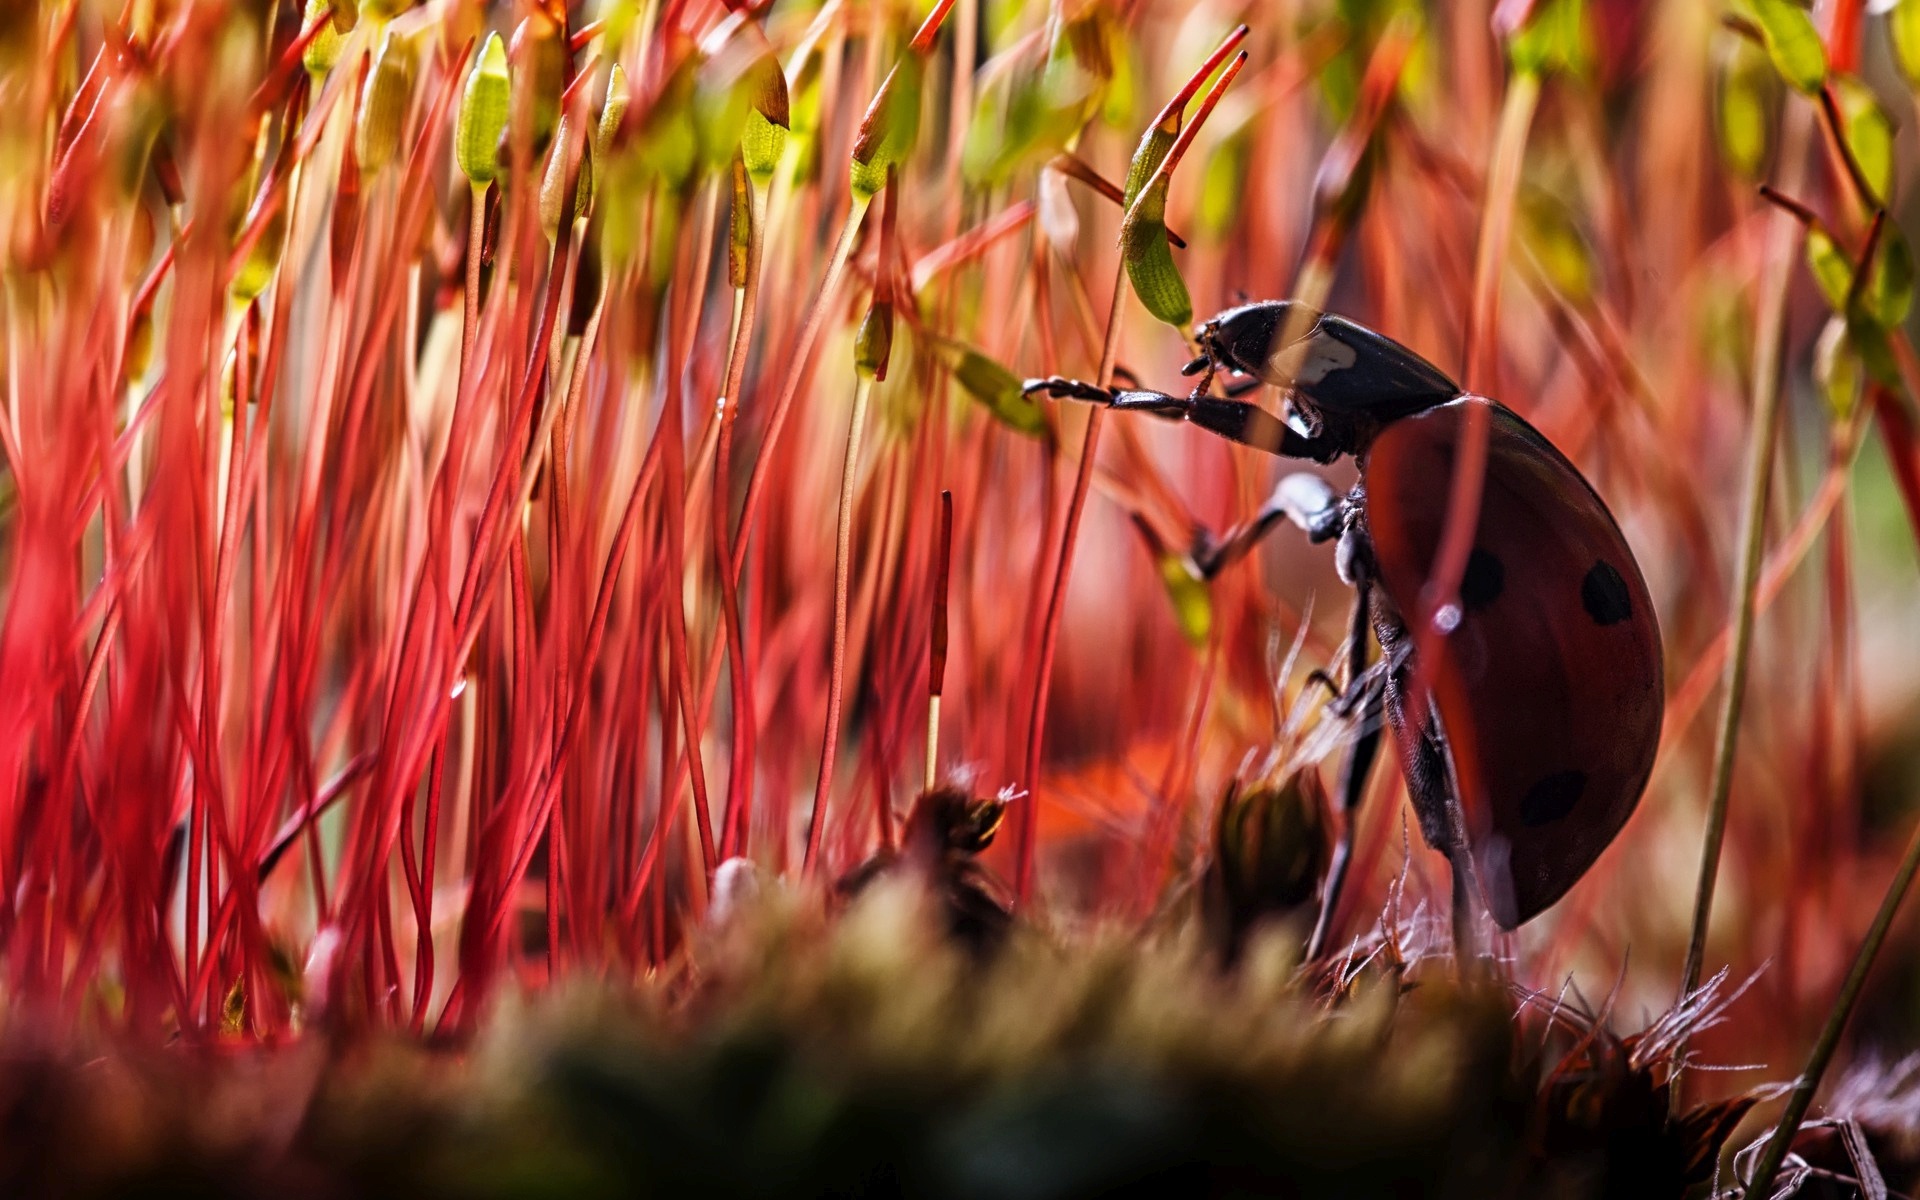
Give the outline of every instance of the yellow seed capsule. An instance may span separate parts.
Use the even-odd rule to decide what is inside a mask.
[[[753,234],[753,195],[746,168],[741,157],[736,156],[731,169],[731,194],[729,236],[729,283],[736,289],[745,288],[747,281],[747,268]]]
[[[625,74],[617,62],[612,68],[601,113],[595,129],[588,158],[583,159],[582,192],[589,205],[598,199],[598,191],[607,173],[603,170],[609,156],[613,140],[619,129],[630,101],[630,92]]]
[[[578,145],[571,118],[562,115],[549,156],[539,195],[539,210],[544,230],[551,241],[560,237],[563,211],[570,212],[568,223],[587,214],[593,185],[592,156],[587,146]],[[570,209],[567,205],[568,159],[577,154],[578,175]]]
[[[152,361],[154,342],[154,324],[152,311],[150,305],[137,311],[131,320],[125,348],[123,369],[125,378],[129,380],[138,380],[144,377]]]
[[[462,171],[476,187],[483,187],[494,180],[498,172],[498,145],[508,119],[511,84],[505,47],[498,33],[491,33],[468,76],[457,116],[455,145],[457,163]]]
[[[410,39],[395,36],[390,29],[384,37],[374,65],[365,85],[356,142],[356,152],[363,175],[375,175],[397,156],[410,104],[415,70],[416,52]]]
[[[1185,554],[1161,554],[1157,564],[1181,632],[1193,647],[1203,648],[1207,643],[1212,627],[1212,610],[1210,590],[1206,580],[1191,559]]]
[[[259,234],[229,286],[236,301],[246,302],[257,298],[271,281],[281,258],[286,238],[286,205],[280,202],[268,216]]]
[[[596,155],[603,155],[607,152],[612,138],[619,128],[630,102],[630,90],[626,76],[621,66],[615,62],[609,75],[605,100],[596,131],[594,146]]]
[[[308,0],[305,9],[305,24],[309,25],[322,16],[328,17],[323,26],[308,44],[303,54],[303,65],[308,72],[317,78],[326,75],[338,60],[344,41],[340,24],[340,11],[334,0]]]
[[[1911,88],[1920,89],[1920,0],[1897,0],[1887,14],[1888,41],[1892,45],[1894,61]]]

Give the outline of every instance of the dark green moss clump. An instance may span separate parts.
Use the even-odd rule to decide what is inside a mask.
[[[578,984],[496,1012],[476,1045],[455,1052],[396,1042],[254,1051],[236,1059],[199,1051],[81,1058],[17,1049],[2,1073],[0,1187],[8,1196],[165,1194],[436,1197],[793,1196],[989,1196],[1036,1200],[1099,1196],[1675,1196],[1719,1146],[1695,1153],[1698,1130],[1666,1122],[1664,1086],[1626,1041],[1590,1038],[1574,1059],[1542,1060],[1539,1022],[1521,1022],[1505,988],[1457,986],[1446,963],[1365,969],[1334,987],[1296,972],[1293,934],[1255,937],[1230,976],[1197,934],[1151,937],[1094,931],[1052,938],[1019,927],[990,959],[956,947],[910,877],[877,880],[836,920],[819,904],[774,896],[737,913],[693,947],[679,971],[631,988]]]

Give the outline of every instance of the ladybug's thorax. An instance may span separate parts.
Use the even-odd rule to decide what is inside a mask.
[[[1428,409],[1458,397],[1462,390],[1439,369],[1408,348],[1365,327],[1294,301],[1263,301],[1227,310],[1204,324],[1198,335],[1207,366],[1257,378],[1282,390],[1307,426],[1319,426],[1322,434],[1361,450],[1382,423]]]
[[[1362,461],[1372,442],[1387,422],[1369,413],[1325,408],[1315,404],[1310,397],[1298,391],[1291,391],[1284,397],[1289,424],[1305,436],[1336,446],[1340,452]]]

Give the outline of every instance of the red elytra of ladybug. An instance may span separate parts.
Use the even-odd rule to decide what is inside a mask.
[[[1027,389],[1180,419],[1277,455],[1326,463],[1351,455],[1360,481],[1343,496],[1315,474],[1288,475],[1259,515],[1218,544],[1201,544],[1194,557],[1210,576],[1286,519],[1317,541],[1337,540],[1339,573],[1357,591],[1347,690],[1336,703],[1362,717],[1340,788],[1348,813],[1364,791],[1382,710],[1392,730],[1423,837],[1453,864],[1456,941],[1471,938],[1472,895],[1508,931],[1541,913],[1579,881],[1631,816],[1650,776],[1659,739],[1664,695],[1661,642],[1653,605],[1638,563],[1602,499],[1575,467],[1537,430],[1495,400],[1469,394],[1415,352],[1363,326],[1292,301],[1264,301],[1229,309],[1199,328],[1201,355],[1186,370],[1205,374],[1190,396],[1102,388],[1059,378],[1030,381]],[[1443,634],[1422,645],[1433,657],[1418,673],[1406,614],[1419,614],[1445,530],[1455,455],[1471,407],[1487,409],[1488,442],[1481,505],[1456,604],[1435,615]],[[1286,420],[1248,402],[1206,394],[1216,371],[1282,389]],[[1321,948],[1350,853],[1350,818],[1329,877],[1310,954]],[[1382,654],[1369,668],[1365,642],[1369,626]]]

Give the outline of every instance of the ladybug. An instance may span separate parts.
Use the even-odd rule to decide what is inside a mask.
[[[1496,401],[1469,393],[1407,347],[1353,322],[1294,301],[1263,301],[1226,310],[1199,328],[1200,355],[1182,373],[1205,373],[1190,396],[1100,388],[1059,377],[1029,381],[1028,390],[1172,417],[1277,455],[1326,464],[1351,455],[1360,479],[1344,494],[1316,474],[1289,474],[1256,517],[1217,542],[1202,535],[1193,558],[1208,577],[1245,553],[1275,525],[1288,520],[1315,542],[1335,541],[1338,572],[1356,591],[1341,712],[1360,719],[1337,789],[1349,819],[1330,866],[1310,954],[1321,950],[1350,853],[1351,819],[1378,747],[1381,710],[1391,728],[1423,837],[1452,864],[1456,949],[1468,950],[1481,908],[1509,932],[1550,907],[1583,876],[1631,816],[1650,777],[1660,734],[1664,696],[1662,646],[1653,603],[1636,559],[1603,500],[1569,460],[1526,421]],[[1455,604],[1430,614],[1423,596],[1445,531],[1454,461],[1469,414],[1479,408],[1488,421],[1482,502]],[[1239,377],[1229,392],[1270,384],[1283,391],[1285,420],[1247,401],[1207,394],[1216,371]],[[1435,634],[1420,645],[1436,659],[1416,671],[1414,620],[1431,620]],[[1382,648],[1378,664],[1368,668],[1367,629]]]

